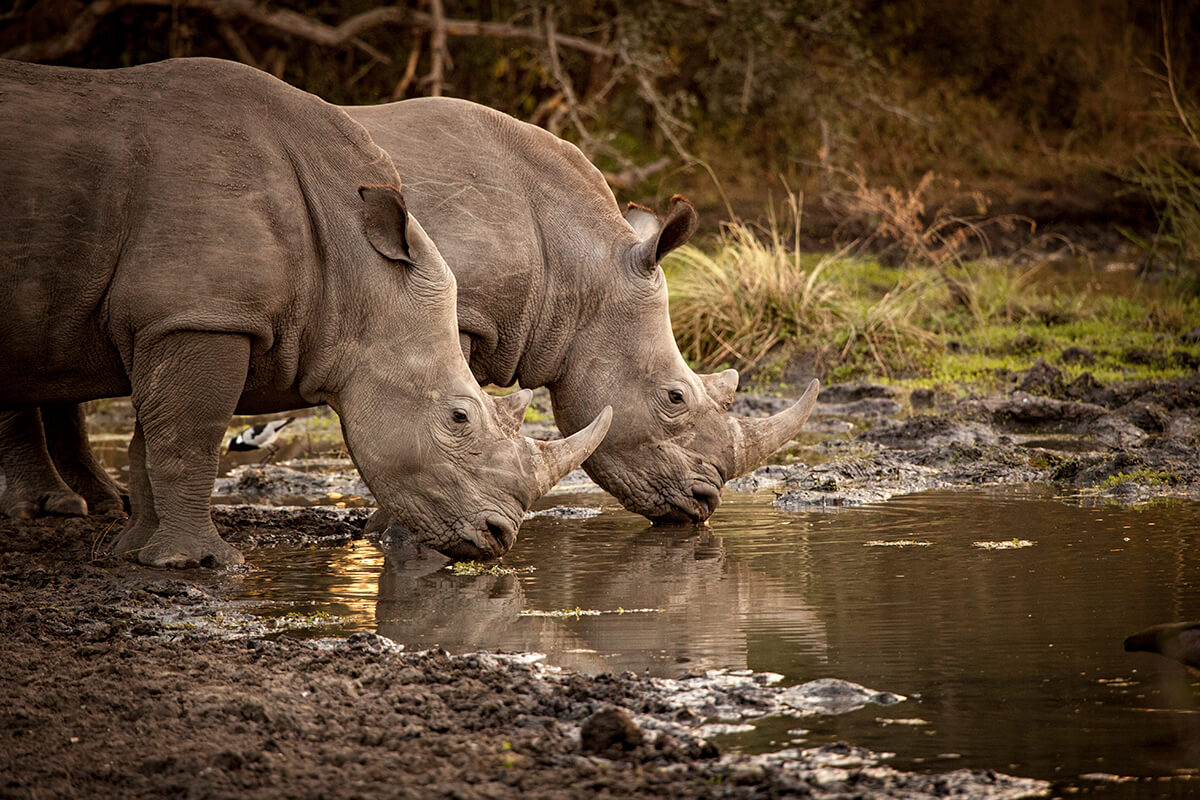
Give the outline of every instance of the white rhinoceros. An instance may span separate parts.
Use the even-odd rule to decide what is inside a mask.
[[[496,401],[480,391],[461,352],[455,318],[455,279],[430,239],[406,210],[392,162],[344,112],[248,66],[208,59],[181,59],[127,69],[93,71],[0,61],[0,360],[6,366],[0,401],[9,425],[37,422],[37,405],[72,407],[83,400],[131,393],[137,421],[131,446],[131,518],[113,549],[154,565],[226,564],[241,558],[216,532],[208,507],[222,437],[233,412],[260,413],[326,402],[338,411],[353,459],[381,506],[425,542],[452,556],[492,556],[508,550],[528,505],[595,449],[608,425],[607,411],[572,439],[546,445],[517,435],[529,394]]]
[[[694,234],[698,217],[690,203],[677,197],[663,222],[639,207],[620,208],[601,174],[576,147],[540,128],[473,102],[446,98],[423,98],[382,105],[344,108],[391,155],[405,184],[408,202],[439,247],[458,280],[458,326],[473,374],[482,382],[549,388],[557,424],[566,434],[579,430],[606,405],[616,410],[609,433],[583,469],[630,510],[657,521],[704,521],[716,510],[725,481],[755,468],[800,431],[816,402],[817,381],[794,406],[769,419],[735,419],[726,414],[739,380],[736,370],[699,376],[686,365],[673,338],[668,309],[668,290],[659,261]]]

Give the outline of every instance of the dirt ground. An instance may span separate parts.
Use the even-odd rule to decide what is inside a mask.
[[[251,628],[232,638],[209,623],[231,581],[223,572],[161,572],[105,557],[101,547],[123,522],[113,517],[0,521],[0,794],[0,798],[87,797],[738,797],[1014,797],[1047,792],[1046,784],[977,770],[930,775],[894,771],[872,754],[849,745],[830,745],[771,756],[724,755],[695,733],[700,715],[667,702],[644,678],[629,674],[588,677],[559,672],[518,657],[408,653],[373,633],[344,640],[303,641]],[[764,467],[741,483],[742,488],[782,482],[784,508],[864,502],[914,489],[985,482],[1044,481],[1122,502],[1162,495],[1199,497],[1200,378],[1116,388],[1090,388],[1086,397],[1032,369],[1015,391],[1002,397],[951,399],[896,394],[889,387],[830,387],[814,428],[851,433],[814,445],[825,455],[819,464]],[[223,534],[245,550],[285,539],[319,545],[360,537],[367,510],[293,512],[286,521],[255,507],[224,506],[214,516]],[[1079,437],[1087,446],[1057,451],[1036,441],[1053,433]],[[745,413],[769,413],[772,398],[743,399]]]

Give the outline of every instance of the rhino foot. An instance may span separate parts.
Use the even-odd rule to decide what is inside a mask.
[[[99,494],[88,493],[83,496],[86,501],[89,515],[113,516],[129,512],[129,503],[127,495],[115,492],[104,492]]]
[[[141,550],[147,545],[154,533],[154,526],[139,523],[131,518],[122,532],[108,548],[108,552],[113,555],[137,559]]]
[[[84,498],[73,492],[56,492],[47,496],[42,506],[44,513],[67,516],[86,516],[88,512],[88,505]]]
[[[22,493],[6,491],[0,499],[0,512],[11,518],[29,520],[43,514],[51,514],[67,516],[85,516],[88,512],[87,502],[80,496],[68,490],[66,491],[56,491],[40,497],[33,497]]]
[[[147,566],[178,568],[203,567],[220,567],[243,563],[243,555],[217,535],[214,529],[199,535],[173,534],[161,532],[155,534],[146,545],[137,550],[135,556],[137,561]]]

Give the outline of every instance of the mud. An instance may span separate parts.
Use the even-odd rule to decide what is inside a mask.
[[[1031,369],[1013,377],[1013,390],[1006,394],[955,399],[921,389],[904,396],[896,387],[859,385],[822,394],[823,399],[845,401],[820,403],[807,430],[827,429],[830,419],[841,419],[852,428],[846,436],[826,438],[796,453],[797,463],[762,467],[753,474],[729,483],[731,489],[749,491],[771,488],[781,493],[774,503],[787,511],[862,505],[917,491],[991,484],[1045,483],[1097,502],[1135,503],[1161,497],[1200,499],[1200,376],[1103,386],[1088,372],[1068,383],[1057,368],[1040,359]],[[751,395],[739,400],[747,409],[761,402]],[[883,414],[882,400],[895,404],[894,414]],[[764,398],[762,408],[773,409],[776,398]]]
[[[790,709],[794,714],[833,713],[866,702],[903,702],[899,696],[841,682],[774,688],[778,676],[721,672],[657,681],[628,674],[585,677],[542,665],[531,655],[412,653],[376,634],[303,641],[243,621],[222,597],[237,574],[203,571],[163,572],[97,556],[117,519],[92,517],[0,523],[0,657],[6,676],[0,687],[0,797],[166,796],[213,797],[770,797],[774,796],[931,798],[949,795],[1008,798],[1046,792],[1047,784],[975,769],[925,776],[886,767],[886,755],[840,744],[755,756],[723,754],[703,736],[705,724]],[[215,514],[222,533],[245,549],[273,540],[284,521],[317,544],[361,526],[362,510],[223,508]]]

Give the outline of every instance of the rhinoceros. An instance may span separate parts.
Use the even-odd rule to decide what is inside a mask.
[[[408,214],[392,162],[344,112],[251,67],[210,59],[183,59],[120,70],[94,71],[0,61],[0,359],[5,366],[0,408],[12,410],[5,422],[37,420],[36,405],[70,409],[88,399],[131,394],[137,422],[131,445],[131,517],[113,548],[152,565],[229,564],[242,556],[218,536],[208,509],[221,439],[233,412],[261,413],[326,402],[337,411],[354,462],[380,505],[424,542],[452,556],[493,556],[508,550],[528,505],[595,449],[608,426],[609,410],[569,439],[547,445],[518,436],[529,393],[494,400],[479,389],[460,350],[455,314],[455,278],[418,221]]]
[[[549,388],[556,424],[567,434],[580,430],[606,404],[617,410],[606,439],[583,465],[586,472],[630,510],[656,521],[704,521],[716,510],[725,481],[755,468],[801,430],[817,400],[816,380],[793,407],[766,419],[735,419],[726,414],[739,382],[736,370],[698,375],[685,364],[673,336],[668,311],[668,288],[659,261],[695,233],[698,217],[691,203],[676,197],[664,221],[639,206],[621,209],[599,170],[574,146],[540,128],[479,104],[451,98],[421,98],[374,106],[344,107],[394,159],[412,209],[424,222],[458,280],[459,331],[473,374],[482,382]]]
[[[581,429],[606,405],[618,409],[607,436],[583,467],[628,509],[656,521],[704,521],[717,509],[724,481],[755,468],[801,429],[816,402],[816,380],[794,406],[767,419],[736,419],[725,414],[739,381],[736,370],[697,375],[683,360],[671,332],[666,283],[658,262],[694,234],[698,217],[690,202],[676,198],[664,220],[640,207],[621,208],[599,172],[576,147],[542,129],[467,100],[422,98],[381,105],[343,108],[392,157],[405,183],[406,200],[435,240],[458,280],[458,320],[463,349],[479,382],[549,388],[557,424],[568,435]],[[50,436],[56,463],[77,464],[87,441],[77,427]],[[44,479],[9,502],[36,503]],[[93,490],[97,502],[114,503],[113,490]],[[94,468],[90,487],[106,478]]]

